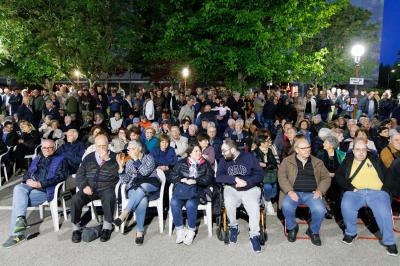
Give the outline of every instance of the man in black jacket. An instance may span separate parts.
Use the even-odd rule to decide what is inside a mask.
[[[338,169],[335,178],[340,187],[345,191],[342,199],[341,208],[346,228],[343,243],[350,245],[357,236],[357,228],[356,224],[358,212],[363,206],[368,206],[372,211],[382,235],[382,242],[386,247],[388,254],[394,256],[398,255],[395,237],[393,231],[393,226],[391,206],[391,199],[389,194],[394,188],[392,177],[383,172],[385,169],[379,159],[368,153],[367,145],[363,139],[354,139],[353,156],[348,156]]]
[[[71,220],[73,228],[72,242],[77,243],[81,241],[81,230],[80,225],[82,209],[84,206],[93,200],[101,199],[104,216],[103,228],[100,240],[103,242],[109,241],[113,227],[112,226],[112,222],[114,217],[116,201],[115,186],[119,180],[118,175],[118,165],[116,161],[116,155],[108,150],[108,138],[104,135],[100,135],[95,138],[95,151],[87,155],[78,169],[76,176],[76,183],[79,190],[73,197],[71,207]]]

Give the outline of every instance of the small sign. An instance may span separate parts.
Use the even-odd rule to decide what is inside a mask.
[[[351,98],[351,105],[356,105],[357,103],[357,98],[353,97],[355,98]]]
[[[350,85],[364,85],[364,78],[350,78]]]
[[[7,78],[6,81],[7,86],[10,86],[12,81],[11,78]]]

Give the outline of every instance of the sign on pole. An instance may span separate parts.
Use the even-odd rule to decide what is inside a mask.
[[[6,81],[7,86],[10,86],[12,81],[11,78],[7,78]]]
[[[364,78],[350,78],[350,85],[364,85]]]

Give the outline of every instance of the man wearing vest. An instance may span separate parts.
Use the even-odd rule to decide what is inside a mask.
[[[68,171],[67,164],[63,156],[55,155],[55,144],[53,140],[42,140],[42,144],[41,149],[44,156],[40,155],[33,159],[28,171],[24,175],[22,183],[15,186],[13,192],[13,197],[11,221],[11,231],[9,239],[2,246],[8,249],[26,239],[24,234],[27,227],[26,216],[28,206],[29,207],[35,207],[47,201],[49,202],[53,199],[55,186],[66,179],[68,175]]]
[[[393,224],[391,206],[391,198],[389,194],[395,187],[393,177],[384,173],[385,169],[379,159],[368,153],[367,146],[363,140],[359,139],[354,140],[353,156],[348,156],[338,169],[335,178],[340,187],[345,191],[342,199],[341,208],[346,228],[343,243],[350,245],[352,244],[357,235],[357,228],[356,223],[359,209],[367,205],[372,211],[379,228],[382,235],[382,242],[386,247],[388,254],[394,256],[398,255],[395,236],[393,230]]]
[[[81,220],[82,208],[93,200],[101,199],[104,214],[104,218],[102,231],[100,239],[101,242],[109,241],[113,228],[112,224],[114,217],[116,202],[115,187],[119,180],[118,171],[118,165],[116,161],[116,154],[109,151],[108,147],[109,147],[107,136],[103,135],[98,135],[95,139],[95,151],[87,155],[82,162],[76,174],[76,185],[79,190],[72,199],[71,208],[71,219],[73,232],[72,235],[72,242],[76,243],[80,242],[82,238],[81,225]]]
[[[285,220],[287,231],[287,237],[289,242],[295,242],[299,228],[296,222],[296,210],[299,204],[303,204],[307,205],[311,213],[311,224],[306,232],[314,245],[321,246],[321,241],[319,235],[320,228],[326,213],[326,208],[322,200],[322,197],[330,187],[331,179],[329,172],[322,161],[311,155],[311,146],[304,136],[295,141],[294,146],[295,153],[285,158],[280,165],[278,172],[278,181],[281,189],[280,200],[280,204]]]

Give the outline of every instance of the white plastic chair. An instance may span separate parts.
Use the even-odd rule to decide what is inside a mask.
[[[29,155],[24,156],[24,158],[28,160],[28,165],[29,167],[29,163],[38,155],[38,150],[41,146],[41,144],[40,144],[34,149],[34,153]],[[16,163],[14,163],[13,168],[13,173],[17,172],[16,171]],[[13,151],[15,152],[17,146],[14,146]]]
[[[58,183],[55,187],[53,200],[49,202],[47,201],[42,204],[38,206],[39,210],[40,218],[42,221],[44,218],[44,208],[48,206],[50,207],[51,214],[53,223],[54,229],[55,232],[59,231],[59,223],[58,202],[58,196],[60,188],[62,192],[65,192],[65,181]],[[62,206],[63,210],[64,221],[66,221],[67,220],[66,207],[65,201],[63,197],[61,197]]]
[[[204,224],[207,225],[208,233],[208,237],[212,237],[212,206],[211,202],[207,202],[207,204],[199,204],[198,206],[198,210],[204,211]],[[173,218],[171,208],[170,206],[168,214],[169,232],[169,236],[173,235],[172,234],[173,222]],[[171,184],[169,188],[169,202],[171,203],[172,194],[173,190],[173,184]],[[185,210],[185,206],[183,206],[184,211]]]
[[[148,207],[156,207],[157,209],[158,216],[159,228],[160,233],[163,233],[164,229],[163,214],[163,198],[166,180],[166,178],[165,174],[162,170],[158,169],[157,170],[157,174],[161,182],[160,193],[160,195],[158,199],[153,200],[149,201],[149,203]],[[125,190],[126,184],[121,185],[122,209],[124,209],[128,202],[127,196]],[[125,225],[126,222],[123,222],[121,226],[121,233],[124,233]],[[133,220],[134,221],[136,220],[136,216],[134,213]]]
[[[0,163],[1,161],[0,170],[0,188],[2,185],[2,181],[1,168],[3,168],[5,179],[7,183],[8,181],[8,175],[7,170],[5,164],[3,160],[3,157],[8,154],[11,148],[12,147],[7,147],[7,151],[4,153],[0,155]]]

